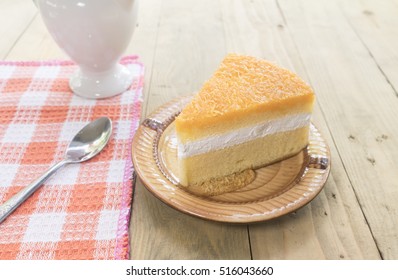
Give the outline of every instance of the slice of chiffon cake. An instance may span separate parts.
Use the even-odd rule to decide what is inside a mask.
[[[308,145],[310,119],[315,97],[311,88],[295,74],[288,70],[277,66],[267,61],[247,56],[229,54],[222,62],[219,68],[187,106],[182,111],[175,121],[178,144],[178,159],[180,182],[183,186],[195,186],[194,191],[199,194],[208,195],[219,194],[234,189],[230,187],[224,189],[223,184],[211,184],[205,183],[223,177],[228,178],[244,170],[262,167],[297,154]]]

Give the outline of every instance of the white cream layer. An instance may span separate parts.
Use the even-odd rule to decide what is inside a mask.
[[[301,113],[286,116],[286,117],[275,119],[254,125],[254,126],[245,127],[222,134],[218,135],[214,135],[197,140],[184,143],[178,142],[178,158],[185,158],[225,148],[236,145],[275,133],[290,131],[306,126],[310,124],[311,114],[309,113]]]

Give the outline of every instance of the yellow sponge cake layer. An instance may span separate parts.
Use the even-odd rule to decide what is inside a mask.
[[[176,119],[176,127],[179,138],[183,142],[212,134],[221,133],[237,127],[241,127],[267,119],[278,118],[288,113],[311,112],[314,99],[313,90],[301,79],[290,71],[263,60],[252,57],[230,54],[225,58],[216,72],[204,85],[200,91],[184,109]]]
[[[249,168],[253,169],[273,163],[279,160],[287,158],[296,154],[304,148],[308,143],[308,137],[309,127],[307,126],[293,131],[281,132],[260,138],[230,147],[192,156],[193,157],[180,158],[179,170],[180,178],[180,183],[185,186],[199,184],[211,178],[216,178],[244,170]],[[198,194],[209,195],[209,193],[200,193],[197,191]],[[214,189],[212,192],[216,192]]]

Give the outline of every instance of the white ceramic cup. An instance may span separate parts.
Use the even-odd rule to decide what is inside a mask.
[[[69,84],[73,92],[78,95],[87,98],[96,99],[110,97],[122,93],[131,85],[132,75],[129,70],[118,62],[129,43],[136,25],[138,6],[138,0],[34,0],[48,30],[57,44],[80,68],[72,75]]]

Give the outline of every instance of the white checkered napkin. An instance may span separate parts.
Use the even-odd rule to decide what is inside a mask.
[[[66,61],[36,62],[0,62],[0,204],[41,175],[50,166],[63,158],[66,147],[77,132],[90,121],[102,116],[107,116],[112,119],[114,130],[110,143],[100,154],[91,160],[82,164],[69,165],[60,170],[0,225],[0,259],[128,259],[128,228],[132,194],[132,165],[130,156],[131,140],[139,122],[143,79],[143,67],[133,55],[120,60],[134,73],[133,84],[129,90],[118,96],[103,100],[93,100],[83,99],[71,93],[68,84],[69,77],[77,69],[73,63]]]

